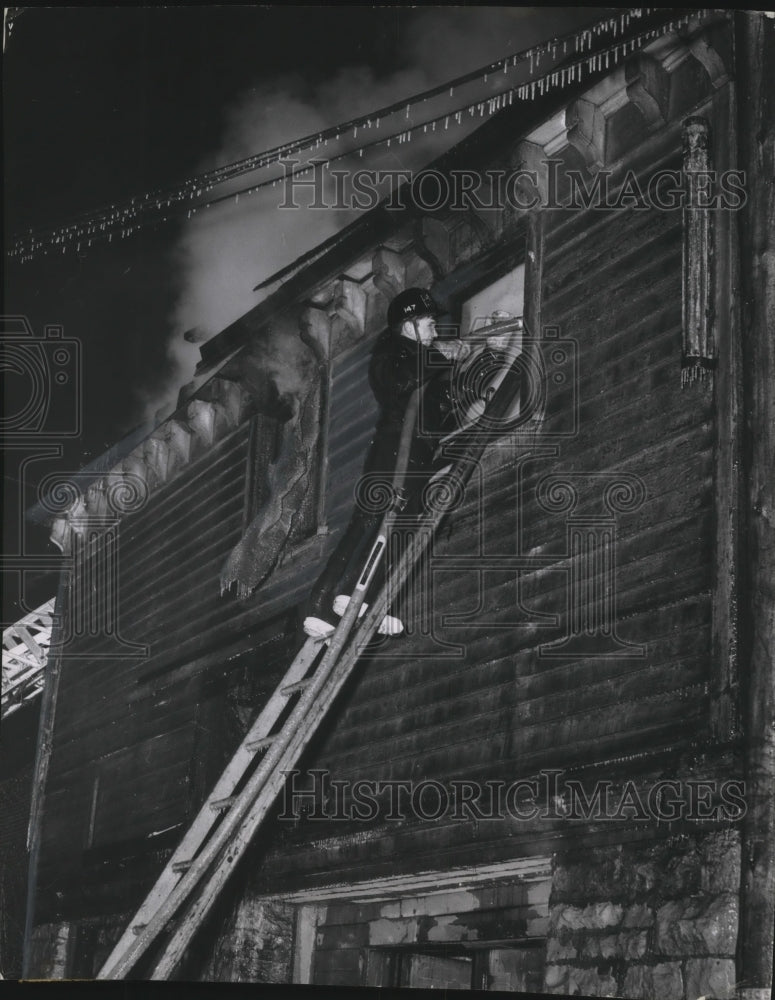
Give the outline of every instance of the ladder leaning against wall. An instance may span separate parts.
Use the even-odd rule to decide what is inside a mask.
[[[357,617],[375,570],[385,555],[394,510],[386,513],[347,608],[332,636],[324,640],[308,638],[248,731],[193,822],[97,975],[98,980],[128,978],[141,958],[156,946],[150,979],[167,979],[173,974],[186,949],[283,788],[287,775],[297,764],[387,611],[390,594],[402,586],[446,513],[444,503],[436,503],[418,518],[415,546],[408,547],[360,621]],[[503,348],[501,375],[491,386],[483,407],[484,424],[491,427],[512,407],[522,359],[517,348]],[[452,464],[447,474],[457,489],[464,487],[494,432],[483,432],[474,425],[444,447]],[[521,332],[521,320],[498,325],[499,336]]]

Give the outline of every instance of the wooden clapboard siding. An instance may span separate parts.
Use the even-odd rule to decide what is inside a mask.
[[[481,495],[474,484],[433,547],[435,638],[463,647],[461,656],[416,632],[383,647],[396,658],[374,655],[362,663],[308,763],[342,779],[513,779],[544,767],[579,770],[605,761],[680,751],[708,737],[713,516],[712,491],[715,430],[711,396],[698,386],[681,390],[681,213],[632,211],[546,213],[541,318],[577,345],[578,381],[549,393],[543,427],[533,444],[557,443],[557,456],[536,456],[523,464],[519,498],[512,450],[491,448],[482,464],[485,483]],[[641,478],[646,500],[631,513],[616,514],[616,624],[620,639],[643,648],[643,657],[544,659],[539,649],[564,635],[566,581],[570,567],[565,516],[547,512],[537,499],[537,487],[544,475],[568,476],[588,473],[611,478],[623,472]],[[444,567],[444,560],[476,552],[478,524],[482,519],[484,552],[517,554],[516,505],[521,511],[520,551],[552,558],[551,564],[520,570],[520,611],[515,570]],[[368,435],[350,403],[351,422],[332,428],[332,449],[341,464],[330,485],[337,510],[351,493],[359,443]],[[308,843],[301,832],[294,837],[300,868],[326,870],[330,879],[371,872],[376,862],[361,852],[348,863]],[[564,427],[576,391],[579,429],[573,438],[547,438]],[[579,514],[601,514],[601,498],[582,491]],[[349,826],[314,823],[315,838],[344,834]],[[409,829],[400,862],[408,868],[418,863]],[[529,612],[556,616],[556,625],[540,628]],[[664,154],[662,165],[675,165],[675,153]],[[442,615],[459,616],[456,624],[442,624]]]
[[[27,834],[34,772],[35,742],[40,712],[40,700],[34,698],[3,719],[0,728],[0,753],[3,763],[3,771],[0,780],[0,900],[0,960],[3,974],[7,979],[21,978],[28,870]]]
[[[122,520],[119,530],[119,628],[122,639],[148,645],[149,653],[145,659],[116,659],[108,656],[110,641],[100,636],[75,636],[63,666],[46,793],[36,920],[62,912],[117,911],[136,901],[137,893],[158,869],[160,850],[169,850],[205,792],[215,762],[221,762],[229,748],[223,720],[223,684],[206,684],[206,675],[185,675],[164,691],[142,680],[185,649],[217,648],[230,620],[245,613],[237,601],[220,595],[219,571],[228,553],[242,535],[249,423],[243,423],[203,454],[168,486],[155,489],[145,507]],[[228,666],[224,657],[218,673],[222,679]],[[269,656],[268,674],[278,669]],[[261,648],[254,633],[252,646]]]
[[[335,360],[332,379],[327,492],[327,522],[333,528],[340,528],[349,518],[354,503],[354,488],[361,473],[366,452],[372,438],[377,415],[377,406],[368,385],[367,372],[373,340],[361,344]]]
[[[386,647],[395,657],[366,656],[305,762],[343,778],[515,779],[544,767],[582,769],[609,760],[682,752],[707,734],[711,571],[713,417],[709,397],[697,387],[681,392],[681,213],[632,211],[548,213],[543,222],[542,321],[576,344],[577,379],[552,388],[535,446],[556,445],[557,455],[537,455],[522,464],[519,495],[514,469],[519,450],[493,446],[482,461],[483,490],[473,486],[434,544],[434,634],[414,632]],[[111,660],[106,639],[83,637],[71,646],[82,657],[65,663],[49,775],[39,884],[41,914],[62,914],[53,893],[67,857],[67,907],[114,912],[136,899],[207,789],[194,760],[207,726],[218,722],[225,672],[254,669],[250,696],[256,709],[266,699],[294,647],[288,607],[304,597],[346,522],[378,411],[366,381],[371,341],[365,340],[333,361],[325,515],[330,533],[297,546],[258,594],[245,603],[219,595],[219,568],[244,529],[248,424],[235,429],[120,525],[120,626],[122,638],[150,645],[146,661]],[[546,511],[536,495],[543,476],[639,475],[647,494],[642,507],[617,517],[616,577],[617,627],[621,640],[644,647],[644,657],[545,659],[540,649],[563,635],[568,572],[566,518]],[[388,848],[371,857],[365,847],[336,853],[313,842],[332,834],[325,823],[292,834],[294,857],[266,873],[279,884],[297,867],[303,878],[318,869],[356,880],[377,866],[397,868]],[[475,833],[462,825],[401,833],[400,866],[454,864],[474,850]],[[445,568],[444,561],[475,554],[480,520],[485,554],[529,553],[552,559],[548,565],[509,569]],[[315,975],[339,983],[357,969],[355,920],[340,932],[353,948],[323,947]],[[677,164],[673,147],[650,152],[637,169]],[[509,834],[491,835],[491,856],[510,856]],[[211,762],[226,751],[230,736],[215,736],[204,752]],[[574,404],[579,422],[574,437],[550,437],[566,428]],[[599,498],[583,497],[581,512],[599,513]],[[522,848],[534,850],[543,833],[536,827]]]

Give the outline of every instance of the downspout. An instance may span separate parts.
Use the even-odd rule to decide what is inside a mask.
[[[737,12],[735,16],[736,73],[738,80],[738,129],[740,164],[746,175],[747,201],[740,216],[743,393],[743,501],[744,543],[741,670],[744,766],[747,812],[742,825],[742,860],[737,967],[739,1000],[769,1000],[772,982],[775,899],[775,481],[772,468],[775,454],[775,179],[775,93],[771,85],[775,75],[775,20],[757,12]]]

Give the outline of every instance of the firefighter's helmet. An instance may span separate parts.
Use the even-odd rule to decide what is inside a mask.
[[[420,288],[409,288],[398,294],[391,302],[388,308],[387,318],[389,327],[399,327],[404,321],[417,319],[429,316],[437,317],[440,313],[439,306],[428,291]]]

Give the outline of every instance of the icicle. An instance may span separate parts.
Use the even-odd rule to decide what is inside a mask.
[[[407,104],[406,109],[406,118],[409,119],[410,111],[410,106],[411,105]]]

